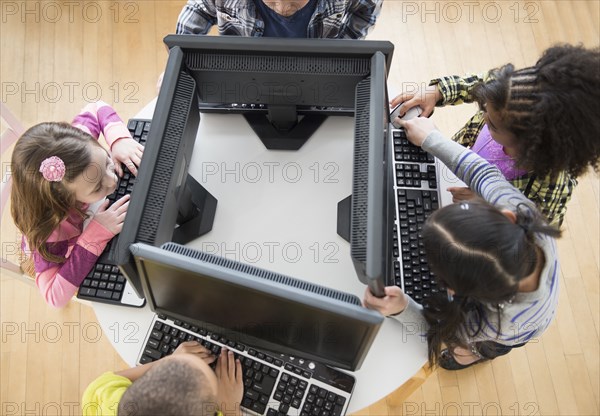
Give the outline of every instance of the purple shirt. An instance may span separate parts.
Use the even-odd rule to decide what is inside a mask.
[[[496,166],[507,180],[513,180],[528,173],[527,170],[524,170],[516,168],[514,159],[505,153],[503,147],[493,139],[486,124],[480,132],[471,150],[486,160],[491,164]]]

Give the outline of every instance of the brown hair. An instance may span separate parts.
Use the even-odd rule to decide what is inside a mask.
[[[90,145],[100,146],[92,136],[66,123],[47,122],[36,125],[27,130],[18,140],[12,153],[11,168],[13,187],[11,193],[11,211],[15,224],[27,240],[30,249],[38,252],[46,261],[63,262],[64,258],[50,253],[45,243],[51,234],[67,216],[70,210],[75,209],[84,219],[85,215],[73,194],[65,185],[73,181],[84,171],[91,161]],[[63,160],[66,170],[63,180],[59,182],[52,182],[45,179],[39,171],[42,161],[51,156],[56,156]]]

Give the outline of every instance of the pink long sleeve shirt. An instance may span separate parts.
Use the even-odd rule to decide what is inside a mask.
[[[49,252],[67,259],[62,263],[56,263],[45,260],[37,251],[33,251],[33,256],[37,285],[47,303],[55,307],[64,307],[77,291],[80,285],[92,268],[114,234],[92,219],[84,230],[84,220],[73,209],[69,214],[51,234],[46,243]],[[131,136],[126,126],[112,107],[102,101],[87,105],[73,121],[72,125],[90,134],[97,139],[102,133],[111,149],[115,142],[121,138],[127,138]]]

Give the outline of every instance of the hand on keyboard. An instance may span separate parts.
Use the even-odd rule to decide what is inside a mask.
[[[410,142],[416,146],[421,147],[423,143],[427,137],[433,130],[437,130],[437,128],[431,119],[422,117],[417,117],[410,120],[398,120],[398,125],[405,130],[407,138]]]
[[[215,370],[218,382],[218,387],[217,398],[219,408],[224,415],[229,415],[242,416],[241,405],[244,390],[242,368],[240,361],[236,359],[233,352],[223,348],[221,351]]]
[[[452,202],[456,203],[457,202],[472,200],[477,199],[477,198],[482,199],[474,192],[468,187],[450,187],[446,190],[452,194]]]
[[[129,204],[130,195],[125,195],[109,206],[111,200],[106,199],[100,207],[94,217],[93,219],[113,234],[119,234],[122,229],[125,217]]]
[[[111,149],[112,157],[115,164],[115,169],[119,177],[123,177],[123,169],[121,164],[122,162],[134,176],[137,176],[137,167],[140,165],[144,147],[134,139],[130,138],[121,138],[114,143]]]
[[[197,356],[203,360],[207,364],[212,364],[218,358],[213,353],[197,341],[186,341],[177,347],[173,354],[192,354]]]

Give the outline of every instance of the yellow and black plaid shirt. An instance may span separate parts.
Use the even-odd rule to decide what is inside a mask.
[[[577,179],[563,170],[554,177],[550,175],[540,178],[532,172],[510,181],[511,184],[521,191],[524,195],[535,203],[551,225],[560,227],[564,219],[567,204],[577,183]],[[464,77],[456,76],[450,76],[431,80],[429,85],[437,85],[442,94],[443,98],[436,106],[454,105],[475,102],[471,93],[474,86],[481,82],[486,82],[490,77],[488,73],[483,75],[471,74]],[[478,111],[451,139],[467,147],[472,147],[485,123],[482,111]]]

